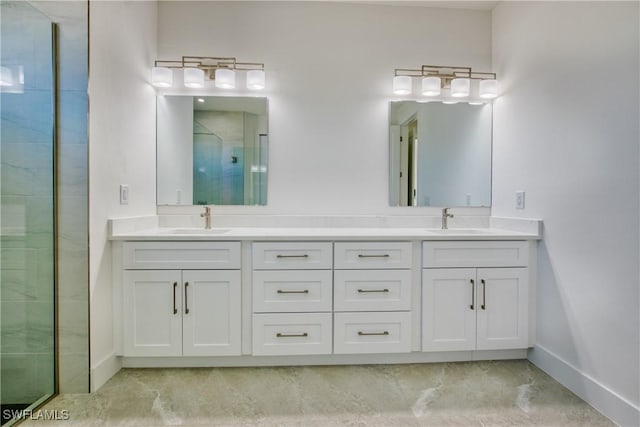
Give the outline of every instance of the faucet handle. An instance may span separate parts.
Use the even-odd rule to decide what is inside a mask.
[[[200,214],[201,217],[205,217],[210,215],[211,209],[209,206],[205,206],[205,212]]]
[[[442,215],[445,216],[452,218],[454,217],[454,215],[448,212],[450,208],[448,207],[446,207],[442,209]]]

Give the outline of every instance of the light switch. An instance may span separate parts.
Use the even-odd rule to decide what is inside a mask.
[[[124,184],[120,186],[120,204],[123,205],[127,205],[129,201],[129,189],[128,185]]]
[[[523,191],[517,191],[516,194],[516,209],[524,209],[525,207],[525,192]]]

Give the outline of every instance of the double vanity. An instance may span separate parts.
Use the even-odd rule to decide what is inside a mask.
[[[230,227],[218,228],[164,227],[150,228],[127,226],[112,221],[115,334],[115,347],[125,366],[234,366],[298,364],[393,363],[510,358],[525,358],[526,349],[534,344],[535,250],[540,234],[538,221],[525,221],[518,231],[501,228],[436,229],[422,228],[342,228]]]

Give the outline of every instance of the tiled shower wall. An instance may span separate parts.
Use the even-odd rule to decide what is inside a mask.
[[[2,404],[28,404],[54,392],[54,244],[53,191],[54,179],[53,156],[54,150],[53,137],[53,77],[52,26],[48,18],[28,4],[2,2],[2,64],[5,75],[0,97],[2,108],[1,141],[1,184],[2,188],[1,211],[1,331],[1,382]],[[7,80],[7,69],[11,75]]]
[[[89,392],[88,287],[88,133],[87,129],[88,99],[88,1],[30,2],[26,5],[34,8],[58,25],[58,126],[56,186],[58,203],[56,214],[58,229],[57,243],[58,251],[58,300],[59,392]],[[17,295],[9,296],[15,300],[2,306],[3,329],[8,323],[23,321],[24,327],[14,328],[14,338],[27,334],[24,351],[31,351],[53,343],[52,330],[41,327],[52,306],[27,288],[22,298],[29,301],[29,308],[15,302]],[[23,174],[31,174],[36,188],[52,184],[51,159],[52,150],[36,144],[18,144],[6,157],[3,149],[3,169],[6,162],[16,162],[20,159],[35,163],[31,169],[22,169]],[[23,388],[22,392],[36,394],[46,387],[41,383],[53,376],[53,363],[50,357],[45,364],[43,357],[32,360],[17,357],[10,360],[21,378],[7,382]],[[23,283],[35,283],[34,276],[46,274],[47,262],[38,262],[38,256],[48,260],[54,254],[41,251],[37,254],[32,251],[23,263],[9,263],[7,259],[2,259],[3,282],[17,275],[28,275]],[[33,222],[39,210],[47,209],[33,204],[10,204],[2,200],[3,231],[7,226],[27,228],[36,232],[41,225]],[[45,117],[51,111],[42,111],[44,103],[36,100],[23,107],[22,114],[35,120],[41,114]],[[2,350],[18,351],[22,349],[7,347],[11,343],[3,335]],[[12,218],[25,218],[24,224],[7,222]],[[16,7],[26,7],[24,2],[15,2]],[[5,368],[8,362],[3,358],[3,378]],[[28,139],[37,143],[37,135]],[[3,6],[10,6],[12,2],[3,2]],[[43,73],[51,68],[42,67]]]

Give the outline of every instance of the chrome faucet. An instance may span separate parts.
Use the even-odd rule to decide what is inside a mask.
[[[212,226],[211,221],[211,209],[209,206],[205,206],[205,212],[200,214],[201,217],[205,218],[205,229],[211,229]]]
[[[448,218],[452,218],[455,216],[454,215],[448,212],[449,208],[443,208],[442,211],[442,224],[441,229],[445,230],[448,229]]]

